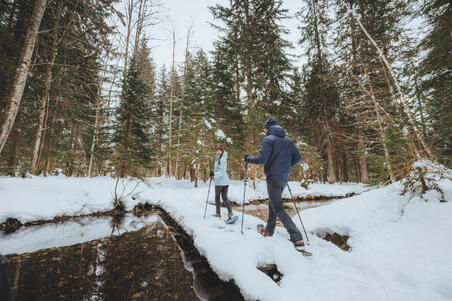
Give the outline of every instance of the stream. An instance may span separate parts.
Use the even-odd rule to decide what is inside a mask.
[[[253,204],[245,205],[244,209],[246,214],[252,215],[261,219],[266,223],[268,216],[268,212],[269,208],[267,203],[262,203],[260,204]],[[319,199],[321,200],[306,201],[298,202],[300,201],[295,202],[296,206],[299,211],[322,206],[329,204],[336,200],[330,199]],[[293,206],[293,202],[284,202],[284,207],[287,213],[293,218],[296,216],[296,211]],[[238,205],[233,205],[231,209],[241,212],[243,207]],[[277,219],[277,226],[284,226],[279,219]]]
[[[9,264],[9,272],[16,300],[203,300],[244,300],[234,284],[220,280],[194,246],[190,236],[186,234],[174,220],[162,210],[154,209],[149,214],[139,217],[129,214],[119,217],[92,217],[78,218],[62,223],[23,228],[11,235],[0,234],[0,251],[5,254]]]
[[[155,208],[140,217],[130,213],[120,216],[83,217],[75,218],[62,222],[25,227],[11,234],[0,234],[0,250],[8,260],[10,276],[16,301],[27,300],[189,300],[244,300],[237,287],[232,281],[226,282],[222,281],[195,247],[191,238],[172,217],[160,208]],[[245,206],[245,213],[256,216],[266,221],[268,214],[268,204],[254,204]],[[333,200],[315,200],[295,203],[298,209],[303,210],[328,204]],[[294,208],[286,205],[286,211],[292,216],[296,215]],[[234,210],[241,211],[241,206],[233,206]]]

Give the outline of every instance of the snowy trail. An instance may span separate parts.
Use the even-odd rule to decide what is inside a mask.
[[[150,187],[145,187],[137,200],[127,199],[126,206],[129,210],[139,201],[148,201],[162,207],[176,219],[193,238],[196,247],[208,260],[214,271],[224,280],[234,279],[244,296],[251,300],[349,300],[354,298],[360,300],[452,300],[452,242],[449,238],[452,231],[452,183],[445,181],[440,183],[448,203],[440,203],[433,194],[428,202],[416,197],[412,199],[400,195],[402,188],[399,183],[366,192],[360,195],[335,201],[327,205],[302,211],[301,216],[308,232],[346,234],[350,236],[348,243],[351,247],[351,252],[344,252],[336,246],[314,235],[310,235],[312,258],[307,259],[297,252],[287,240],[288,235],[283,228],[277,228],[277,234],[272,238],[262,238],[256,231],[256,225],[264,221],[249,215],[245,215],[245,235],[240,235],[240,219],[235,225],[225,225],[223,221],[212,217],[214,206],[209,205],[206,219],[202,219],[207,191],[207,184],[202,184],[200,188],[193,188],[191,182],[149,178]],[[114,182],[112,178],[77,179],[58,177],[44,178],[34,177],[27,180],[8,178],[0,178],[0,222],[7,217],[17,217],[23,222],[39,218],[52,217],[59,214],[87,213],[97,210],[111,210],[111,193]],[[318,193],[344,194],[364,191],[363,185],[354,184],[313,186],[307,191],[292,183],[293,193],[300,196]],[[276,264],[280,272],[284,274],[279,286],[255,267],[266,264]],[[248,199],[266,197],[265,183],[260,183],[256,190],[247,189]],[[241,202],[243,183],[234,181],[230,189],[232,199]],[[294,217],[294,222],[299,225],[298,217]]]
[[[0,177],[0,224],[10,217],[17,218],[23,223],[42,219],[51,219],[56,216],[65,215],[69,216],[87,214],[99,211],[107,211],[112,209],[113,203],[113,195],[115,184],[115,179],[108,177],[84,178],[76,178],[61,176],[38,177],[33,176],[27,179],[8,177]],[[140,184],[136,192],[145,191],[151,200],[178,200],[187,196],[189,201],[201,199],[205,201],[207,195],[208,183],[200,183],[199,188],[194,188],[192,182],[186,180],[169,179],[162,177],[160,178],[149,178],[145,181],[150,185]],[[364,191],[364,185],[355,183],[341,184],[312,184],[308,191],[296,183],[291,183],[294,195],[301,196],[344,196],[351,193],[360,193]],[[243,195],[243,181],[231,181],[229,192],[229,198],[233,201],[241,204]],[[255,190],[247,188],[247,201],[267,197],[265,182],[259,181]],[[138,203],[129,196],[125,200],[126,209],[131,209]],[[166,191],[175,191],[179,193],[168,195]],[[285,198],[290,196],[285,190]],[[213,192],[209,201],[213,202]]]
[[[256,225],[263,222],[254,216],[245,215],[245,234],[241,235],[239,222],[233,225],[226,225],[221,221],[209,215],[206,220],[202,220],[203,201],[186,191],[183,199],[176,200],[181,191],[165,190],[166,200],[157,200],[154,196],[144,193],[141,198],[155,203],[163,207],[173,215],[193,237],[196,246],[223,280],[234,279],[245,297],[250,299],[269,300],[347,300],[353,298],[364,300],[450,300],[452,293],[452,261],[451,242],[446,239],[452,229],[452,203],[428,202],[415,198],[408,202],[408,197],[400,196],[401,185],[395,184],[388,187],[371,191],[355,197],[339,200],[329,205],[303,211],[301,215],[309,232],[333,232],[350,235],[351,252],[344,252],[333,244],[312,235],[310,250],[315,254],[308,260],[300,255],[287,240],[288,236],[282,228],[277,229],[278,235],[272,238],[264,238],[256,233]],[[263,273],[256,269],[257,265],[276,264],[283,277],[279,286]],[[452,185],[446,184],[447,199],[452,199]],[[209,211],[213,212],[213,206],[209,206]],[[401,215],[402,207],[406,213]],[[299,225],[298,218],[293,219]]]

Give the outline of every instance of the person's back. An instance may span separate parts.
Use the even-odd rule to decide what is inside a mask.
[[[276,180],[288,180],[291,168],[301,161],[301,157],[296,149],[292,139],[286,136],[283,128],[277,124],[273,126],[269,127],[266,139],[268,140],[271,145],[271,152],[268,160],[264,167],[265,172],[268,178]]]
[[[258,157],[249,157],[249,163],[261,165],[264,165],[264,170],[268,180],[287,181],[289,178],[291,168],[301,161],[301,157],[292,140],[286,136],[283,128],[278,125],[273,125],[268,128],[267,135],[263,140],[261,149]]]

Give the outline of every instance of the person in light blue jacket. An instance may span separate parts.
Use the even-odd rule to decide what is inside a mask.
[[[221,205],[220,200],[220,195],[227,208],[228,212],[228,220],[230,220],[233,216],[230,202],[227,196],[228,192],[229,182],[229,178],[227,174],[227,160],[228,156],[225,150],[223,145],[219,144],[216,148],[216,154],[214,167],[214,171],[211,171],[211,177],[214,177],[215,187],[216,214],[213,216],[221,217],[220,210]]]

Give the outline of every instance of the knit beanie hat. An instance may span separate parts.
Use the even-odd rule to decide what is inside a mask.
[[[271,117],[265,122],[264,127],[264,128],[268,129],[269,127],[277,124],[277,121],[275,117]]]

